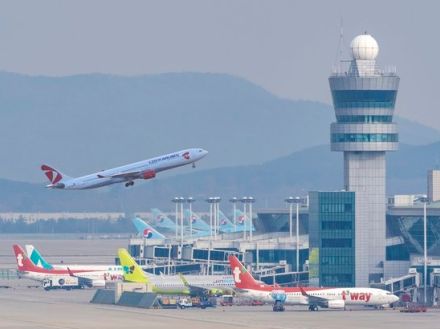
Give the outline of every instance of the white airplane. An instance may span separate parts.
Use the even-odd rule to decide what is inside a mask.
[[[396,302],[400,299],[390,292],[385,290],[373,288],[329,288],[307,287],[275,287],[257,282],[235,256],[229,256],[229,260],[233,276],[238,293],[253,299],[259,300],[270,303],[274,303],[273,308],[274,311],[284,311],[284,304],[293,305],[308,305],[310,311],[317,311],[318,307],[334,309],[344,309],[346,305],[361,305],[382,307]]]
[[[134,180],[139,179],[150,179],[155,178],[156,174],[162,171],[190,164],[195,168],[195,162],[205,157],[208,153],[207,151],[199,148],[187,149],[126,165],[75,178],[70,177],[47,165],[42,165],[41,169],[45,174],[51,183],[46,188],[69,189],[92,189],[112,184],[125,182],[126,187],[134,185]]]
[[[13,248],[16,258],[19,277],[37,281],[43,281],[49,278],[57,278],[76,277],[83,286],[96,287],[105,286],[106,281],[121,281],[123,278],[123,270],[121,266],[111,265],[113,266],[72,266],[72,269],[67,266],[65,267],[58,267],[45,268],[41,262],[39,267],[33,263],[19,245],[13,245]]]

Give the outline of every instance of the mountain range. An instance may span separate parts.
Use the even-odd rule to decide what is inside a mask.
[[[342,188],[342,153],[331,152],[328,144],[330,123],[335,120],[331,105],[304,100],[298,101],[283,99],[244,79],[222,74],[180,73],[127,77],[93,74],[64,77],[29,76],[0,72],[0,149],[3,155],[0,165],[0,211],[137,211],[156,206],[171,210],[170,198],[179,195],[191,195],[200,200],[216,194],[226,199],[233,196],[251,195],[257,198],[259,207],[277,207],[283,205],[282,199],[289,195],[304,195],[310,190],[336,190]],[[127,189],[121,185],[90,191],[70,191],[46,190],[44,177],[38,166],[46,162],[73,177],[192,146],[203,147],[211,153],[199,163],[197,169],[181,168],[162,174],[152,181],[137,182],[134,188]],[[399,124],[400,150],[388,154],[388,193],[420,193],[426,191],[426,171],[438,164],[440,157],[440,132],[412,121],[397,116],[395,121]],[[199,202],[195,204],[204,209],[206,205]]]
[[[334,111],[330,105],[310,101],[281,99],[249,81],[229,75],[201,73],[175,73],[129,77],[97,74],[60,77],[30,76],[0,72],[0,149],[3,155],[0,164],[0,177],[25,182],[40,182],[44,179],[39,167],[45,162],[72,176],[78,176],[97,171],[190,147],[202,147],[210,152],[208,157],[198,164],[201,169],[230,166],[257,165],[314,146],[327,144],[329,140],[329,125],[334,119]],[[440,132],[417,123],[396,117],[399,124],[401,142],[414,145],[427,144],[440,140]],[[168,175],[188,173],[191,169],[178,169]]]

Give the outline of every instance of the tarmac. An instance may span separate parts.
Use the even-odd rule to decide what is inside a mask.
[[[317,312],[309,312],[306,307],[298,307],[288,306],[286,312],[273,312],[270,305],[260,306],[235,306],[210,308],[203,310],[198,308],[181,310],[177,309],[166,310],[162,309],[142,309],[117,306],[98,305],[89,303],[95,291],[91,290],[57,291],[45,291],[41,288],[28,288],[23,280],[13,280],[18,284],[12,284],[13,288],[5,289],[0,289],[0,328],[64,328],[68,329],[79,328],[174,328],[184,329],[207,328],[213,329],[222,328],[226,329],[233,328],[311,329],[324,328],[332,329],[351,328],[396,328],[400,329],[409,328],[438,329],[440,321],[440,309],[429,309],[427,313],[408,314],[402,313],[397,310],[377,310],[366,308],[362,308],[350,310],[321,310]]]

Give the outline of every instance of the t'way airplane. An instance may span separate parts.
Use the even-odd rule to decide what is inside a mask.
[[[317,311],[318,307],[336,309],[344,309],[346,305],[386,306],[399,300],[399,298],[388,291],[380,289],[370,288],[323,288],[301,287],[289,287],[281,288],[268,285],[257,282],[236,257],[231,255],[229,260],[236,287],[239,293],[250,298],[270,303],[274,303],[274,311],[285,309],[278,304],[301,305],[308,305],[310,311]]]
[[[106,281],[118,281],[122,280],[122,268],[119,266],[106,267],[105,269],[101,267],[94,269],[91,265],[84,268],[77,267],[71,269],[67,267],[65,268],[57,268],[53,267],[49,269],[37,266],[31,261],[19,245],[13,245],[13,248],[16,258],[19,276],[25,278],[38,281],[42,281],[47,278],[73,276],[75,276],[87,286],[104,286]]]
[[[139,179],[153,179],[159,172],[190,164],[195,168],[195,162],[206,156],[208,152],[205,150],[197,148],[183,150],[149,159],[102,171],[84,176],[73,178],[63,174],[59,171],[47,165],[42,165],[41,169],[45,174],[51,183],[46,188],[71,189],[92,189],[112,184],[125,182],[126,187],[134,185],[134,180]]]

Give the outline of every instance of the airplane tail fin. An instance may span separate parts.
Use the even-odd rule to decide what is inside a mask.
[[[38,250],[32,245],[25,245],[26,252],[32,263],[38,267],[50,270],[53,269],[53,266],[45,260]]]
[[[245,266],[240,262],[236,256],[232,255],[229,256],[229,261],[231,269],[235,284],[236,287],[240,289],[244,289],[253,287],[258,286],[260,285],[247,270]]]
[[[160,233],[147,223],[138,217],[134,217],[133,219],[132,217],[132,221],[139,235],[140,233],[144,238],[149,239],[165,239],[165,236]]]
[[[149,279],[145,274],[142,269],[131,256],[125,248],[119,248],[118,251],[118,256],[120,260],[120,263],[123,269],[123,273],[124,281],[140,283],[149,283]]]
[[[45,174],[51,184],[50,184],[46,187],[63,187],[63,181],[70,179],[72,178],[51,167],[47,165],[43,164],[41,167],[41,169]]]
[[[26,254],[20,245],[15,244],[14,243],[13,248],[15,254],[18,270],[20,272],[32,271],[36,271],[40,270],[39,268],[35,266],[27,256]]]

